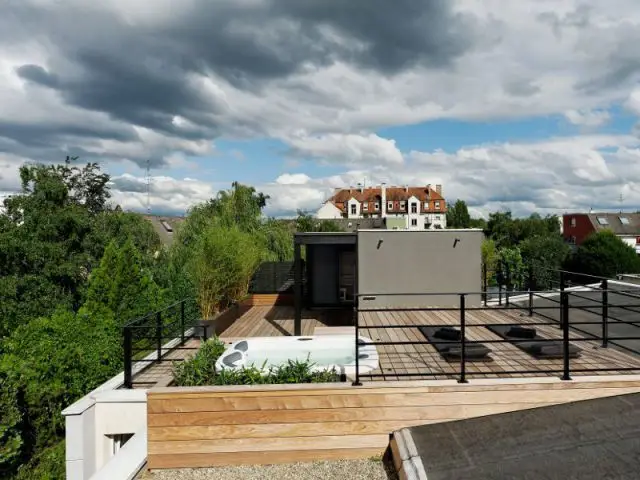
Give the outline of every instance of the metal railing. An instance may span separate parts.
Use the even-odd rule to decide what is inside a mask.
[[[172,304],[161,310],[143,316],[123,325],[124,375],[124,388],[133,388],[133,365],[138,362],[150,363],[168,361],[173,360],[165,358],[167,353],[178,349],[187,350],[194,350],[198,347],[186,347],[185,344],[190,338],[207,336],[207,324],[200,324],[200,313],[195,299],[185,299]],[[176,344],[167,345],[171,341]]]
[[[640,371],[640,357],[637,366],[612,365],[600,368],[572,368],[570,344],[599,340],[605,349],[610,345],[640,355],[636,349],[620,344],[621,341],[640,340],[640,329],[636,335],[616,336],[610,335],[609,329],[612,324],[640,327],[640,320],[624,320],[610,315],[613,308],[640,313],[640,289],[628,291],[623,288],[611,288],[613,280],[601,278],[597,290],[601,295],[598,303],[599,309],[572,304],[570,298],[579,298],[581,290],[568,287],[564,279],[567,272],[559,272],[560,284],[558,290],[536,291],[529,289],[522,291],[507,291],[503,302],[501,297],[495,305],[488,305],[485,288],[482,292],[416,293],[357,293],[354,308],[355,341],[355,374],[354,385],[361,385],[359,354],[359,338],[361,330],[399,330],[416,329],[420,327],[457,327],[460,331],[460,358],[457,369],[451,361],[452,370],[444,372],[429,368],[424,369],[429,371],[382,373],[377,374],[367,373],[363,376],[371,379],[394,377],[457,377],[459,383],[467,383],[467,349],[470,345],[481,344],[532,342],[531,339],[511,339],[467,340],[466,327],[478,328],[505,325],[505,323],[468,323],[467,312],[480,311],[511,310],[526,311],[529,317],[535,317],[522,322],[523,327],[552,326],[561,329],[561,338],[536,338],[534,342],[562,342],[562,368],[542,366],[534,370],[528,369],[504,370],[474,369],[474,375],[489,376],[536,374],[559,374],[563,380],[570,380],[572,373],[592,373]],[[360,313],[388,312],[435,311],[459,312],[459,324],[439,324],[431,323],[419,324],[393,323],[392,316],[384,324],[364,325],[360,324]],[[380,297],[401,297],[458,297],[457,305],[448,307],[403,307],[395,306],[360,309],[363,298],[369,300]],[[398,340],[372,341],[372,345],[429,345],[451,343],[451,341],[437,342],[425,340]],[[638,300],[635,305],[612,304],[609,297],[611,292]],[[582,311],[598,315],[597,319],[571,319],[571,311]],[[480,299],[479,306],[469,306],[469,297]],[[550,300],[550,305],[536,304],[536,299]],[[589,326],[599,326],[599,334],[589,330]],[[528,285],[534,285],[529,276]],[[576,332],[585,335],[576,338]],[[514,317],[513,325],[519,323]],[[597,300],[587,298],[593,302]]]

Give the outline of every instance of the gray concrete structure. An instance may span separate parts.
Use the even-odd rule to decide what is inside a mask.
[[[397,309],[401,308],[460,307],[460,293],[467,293],[466,306],[479,306],[481,302],[482,275],[481,254],[482,230],[475,229],[460,230],[359,230],[353,233],[311,233],[295,234],[296,286],[295,290],[296,312],[296,333],[300,330],[303,301],[308,309],[317,306],[348,306],[352,301],[354,291],[361,295],[358,304],[360,310],[383,308]],[[306,272],[307,296],[303,299],[302,245],[306,248]],[[341,298],[344,289],[348,299]],[[355,251],[355,259],[347,254]]]
[[[482,230],[448,230],[402,231],[385,230],[381,231],[357,231],[358,293],[365,296],[360,298],[359,309],[378,308],[419,308],[431,306],[456,307],[460,305],[459,295],[442,295],[442,293],[455,293],[472,292],[466,299],[467,306],[479,306],[481,298],[481,242],[484,237]]]

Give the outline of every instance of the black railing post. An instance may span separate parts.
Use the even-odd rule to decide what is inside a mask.
[[[461,344],[460,376],[459,383],[468,383],[466,379],[466,341],[465,336],[466,332],[465,309],[465,300],[466,294],[460,294],[460,322]]]
[[[352,386],[361,386],[362,384],[360,380],[359,373],[359,326],[358,303],[358,298],[357,295],[354,299],[354,303],[353,312],[354,316],[355,338],[355,377]]]
[[[506,307],[509,307],[509,290],[511,287],[511,281],[509,265],[507,263],[506,268],[506,286],[505,299],[505,303]]]
[[[560,271],[560,291],[563,292],[564,292],[565,288],[565,279],[564,272],[562,271]]]
[[[501,306],[502,306],[502,282],[499,282],[498,289],[498,301],[499,299],[498,305]]]
[[[529,296],[528,313],[530,317],[533,316],[533,266],[529,264],[528,279],[528,292]]]
[[[571,380],[570,373],[570,364],[569,341],[569,304],[568,293],[564,292],[561,295],[562,320],[563,338],[563,373],[562,380]]]
[[[485,307],[487,306],[488,286],[487,271],[487,267],[486,263],[482,264],[483,286],[483,302]]]
[[[186,300],[182,300],[180,304],[180,314],[181,336],[181,345],[184,345],[185,341],[185,304]]]
[[[123,330],[124,338],[124,384],[125,388],[130,389],[133,387],[132,374],[132,333],[131,328],[125,326]]]
[[[608,347],[608,280],[606,279],[602,281],[601,289],[602,287],[602,347]]]
[[[157,352],[157,360],[160,361],[162,356],[162,318],[161,313],[159,310],[156,314],[156,330]]]

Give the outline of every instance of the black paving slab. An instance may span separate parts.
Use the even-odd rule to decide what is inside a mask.
[[[640,393],[595,400],[591,400],[452,422],[414,427],[410,429],[427,474],[428,480],[503,480],[507,479],[540,480],[567,480],[640,479]]]
[[[614,343],[640,354],[640,287],[638,287],[638,297],[616,294],[610,291],[608,295],[608,304],[622,306],[623,307],[609,307],[608,316],[608,335],[610,339],[626,337],[638,337],[638,339],[611,340]],[[569,313],[570,325],[585,332],[602,338],[602,291],[595,290],[593,291],[582,291],[569,293],[569,303],[571,307],[581,307],[589,311],[571,308]],[[557,306],[557,309],[547,309],[538,311],[558,321],[560,317],[559,295],[548,299],[534,298],[534,308],[539,306],[550,307]],[[578,322],[598,322],[598,325],[574,325]],[[638,322],[637,326],[619,322]],[[521,305],[526,305],[526,302],[516,302]],[[627,286],[625,290],[632,288]]]

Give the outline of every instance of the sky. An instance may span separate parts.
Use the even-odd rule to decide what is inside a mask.
[[[129,210],[146,211],[146,166],[150,166],[150,206],[153,213],[179,214],[239,180],[270,196],[266,214],[291,217],[298,210],[316,211],[335,188],[359,184],[417,185],[442,184],[446,200],[465,199],[473,215],[510,210],[516,215],[593,210],[640,210],[640,11],[635,0],[263,0],[0,0],[0,196],[19,190],[18,167],[26,162],[58,162],[70,155],[97,162],[112,176],[113,202]]]

